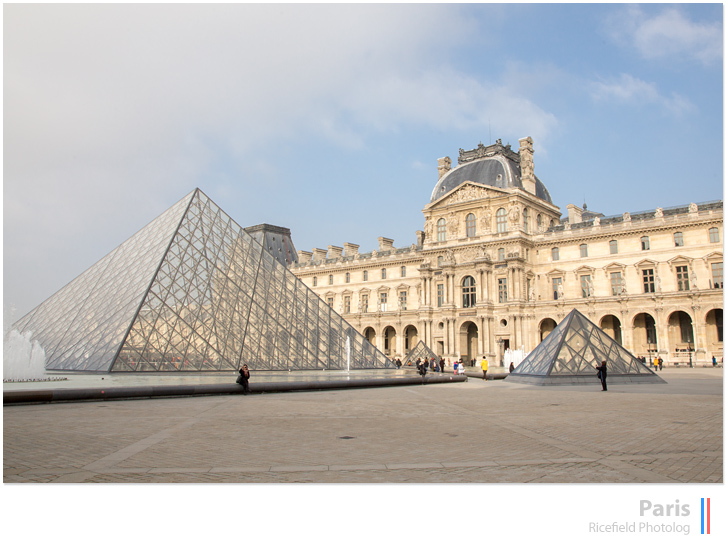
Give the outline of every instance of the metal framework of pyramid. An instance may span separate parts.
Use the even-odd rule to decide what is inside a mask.
[[[408,367],[408,362],[411,361],[412,366],[415,366],[417,359],[421,359],[422,363],[427,357],[430,361],[432,357],[436,360],[437,364],[440,360],[439,356],[434,353],[421,339],[418,342],[405,358],[402,363],[404,367]]]
[[[185,371],[228,371],[247,363],[251,369],[268,370],[351,369],[396,368],[388,359],[216,205],[197,188],[125,242],[13,325],[21,332],[30,331],[46,351],[46,370],[112,372]]]
[[[600,365],[604,359],[607,363],[607,384],[646,383],[666,383],[662,379],[585,316],[574,308],[563,320],[518,366],[506,379],[507,381],[540,385],[600,384],[595,367]]]

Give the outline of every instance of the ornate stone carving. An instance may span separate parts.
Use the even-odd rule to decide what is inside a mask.
[[[629,212],[625,212],[623,215],[623,221],[626,222],[630,222],[631,220],[631,216]]]
[[[662,219],[664,216],[663,212],[663,208],[659,207],[658,207],[655,212],[655,218],[660,219]]]
[[[595,217],[593,221],[593,226],[600,226],[600,219],[599,217]]]
[[[458,234],[458,226],[459,224],[457,215],[451,215],[447,220],[447,238],[457,238]]]
[[[690,203],[689,208],[689,213],[697,213],[698,211],[698,206],[694,203]]]
[[[445,261],[454,265],[456,264],[456,260],[454,254],[452,250],[447,250],[445,253]]]
[[[441,203],[439,204],[442,206],[468,201],[486,198],[489,197],[489,193],[486,189],[472,185],[464,184]]]
[[[470,248],[463,250],[461,253],[461,257],[463,261],[468,262],[474,261],[478,255],[478,252],[476,248]]]
[[[520,211],[518,206],[516,205],[515,205],[510,209],[509,214],[509,218],[513,223],[517,223],[519,221],[520,217]]]
[[[484,207],[481,214],[481,227],[483,232],[491,232],[491,221],[492,217],[490,209]]]

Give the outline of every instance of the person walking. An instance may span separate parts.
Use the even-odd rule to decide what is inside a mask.
[[[717,366],[717,361],[715,357],[716,356],[712,356],[712,364],[715,369]]]
[[[512,362],[510,362],[509,371],[510,373],[514,371],[515,370],[514,363]]]
[[[602,387],[602,391],[607,391],[607,382],[606,384],[607,372],[606,362],[607,361],[603,360],[601,366],[595,367],[598,372],[597,375],[601,382]]]
[[[483,376],[483,381],[487,381],[488,371],[488,362],[485,355],[482,358],[481,365]]]
[[[439,364],[441,373],[444,373],[445,363],[445,361],[442,357]]]
[[[428,372],[429,368],[429,361],[427,357],[425,360],[424,358],[423,368],[425,373]]]

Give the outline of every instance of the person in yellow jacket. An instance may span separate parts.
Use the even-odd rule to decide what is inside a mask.
[[[488,362],[485,355],[482,359],[481,362],[481,366],[483,373],[483,380],[487,382]]]

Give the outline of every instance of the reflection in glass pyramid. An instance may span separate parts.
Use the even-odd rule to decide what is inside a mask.
[[[665,383],[665,381],[648,368],[591,321],[574,308],[563,320],[519,365],[506,379],[506,381],[542,385],[600,384],[595,367],[606,361],[608,378],[608,383]]]
[[[416,366],[416,360],[420,359],[422,363],[427,358],[430,362],[433,357],[437,364],[440,362],[440,357],[433,352],[422,340],[419,340],[415,347],[409,353],[402,362],[403,366],[407,367],[410,361],[412,366]]]
[[[21,332],[30,330],[46,351],[46,370],[114,372],[232,370],[247,362],[251,369],[280,370],[390,368],[394,365],[197,188],[14,325]]]

